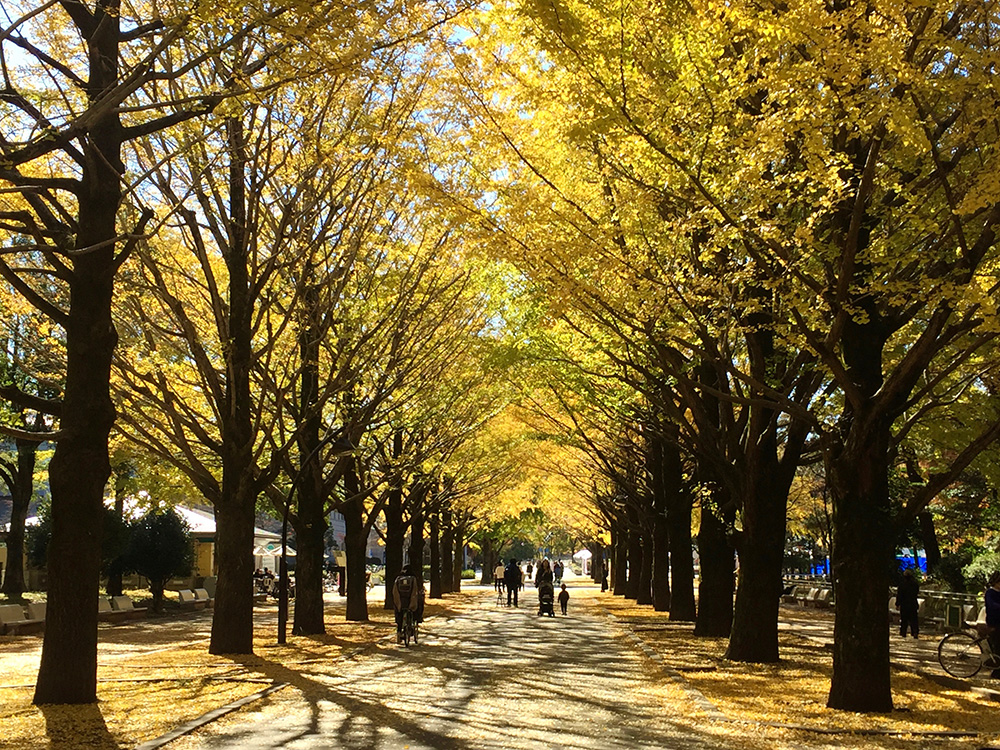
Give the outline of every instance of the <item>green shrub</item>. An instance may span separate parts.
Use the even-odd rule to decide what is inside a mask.
[[[469,569],[465,570],[462,570],[461,575],[461,580],[470,580],[475,578],[475,574],[474,570]]]
[[[970,585],[974,587],[974,591],[982,591],[986,589],[989,577],[996,571],[1000,571],[1000,552],[985,552],[976,556],[963,570],[963,574]]]

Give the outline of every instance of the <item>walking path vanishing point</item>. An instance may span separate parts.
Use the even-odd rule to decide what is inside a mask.
[[[651,748],[722,748],[718,741],[675,726],[666,718],[664,708],[639,689],[649,677],[649,665],[625,639],[616,634],[606,618],[571,608],[569,616],[538,617],[534,591],[528,589],[519,609],[497,608],[494,595],[484,591],[476,608],[462,615],[426,622],[418,646],[407,649],[390,643],[373,654],[332,665],[328,674],[303,676],[275,665],[268,675],[292,685],[259,711],[246,712],[170,744],[170,750],[236,749],[409,748],[413,750],[565,748],[604,750]],[[296,688],[302,693],[299,701],[287,697]]]

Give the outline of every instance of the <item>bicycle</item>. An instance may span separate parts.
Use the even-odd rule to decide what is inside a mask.
[[[938,646],[938,660],[942,668],[951,676],[964,679],[973,677],[984,667],[997,668],[1000,664],[1000,660],[994,652],[989,641],[989,632],[985,627],[979,628],[974,624],[966,623],[972,626],[973,630],[956,632],[944,636]]]
[[[418,644],[418,631],[419,627],[412,610],[406,609],[403,613],[403,622],[401,627],[404,644],[408,649],[411,638],[415,646]]]

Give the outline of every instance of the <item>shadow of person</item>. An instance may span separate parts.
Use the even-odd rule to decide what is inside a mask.
[[[112,735],[107,727],[99,704],[63,705],[58,703],[38,706],[45,718],[46,726],[46,733],[52,748],[87,748],[87,750],[117,750],[123,747]]]

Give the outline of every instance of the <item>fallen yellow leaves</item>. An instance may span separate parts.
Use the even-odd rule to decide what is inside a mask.
[[[315,636],[288,636],[286,645],[276,644],[275,605],[268,605],[255,611],[254,655],[228,658],[208,654],[206,637],[211,621],[210,611],[185,618],[154,619],[133,625],[102,626],[100,634],[97,705],[36,707],[31,703],[41,644],[40,637],[0,637],[0,748],[14,750],[100,750],[132,747],[160,736],[208,712],[258,692],[274,683],[290,682],[295,690],[308,683],[309,672],[329,670],[331,664],[394,634],[393,616],[373,600],[369,604],[369,623],[350,623],[343,621],[343,600],[337,600],[327,610],[327,634]],[[428,602],[427,615],[447,615],[464,600],[457,595],[446,602]]]
[[[685,682],[705,697],[730,722],[742,723],[746,730],[776,731],[780,728],[804,735],[800,727],[817,732],[842,732],[842,741],[833,741],[835,735],[825,735],[830,742],[844,747],[844,739],[851,738],[850,747],[891,747],[911,745],[917,736],[924,747],[933,739],[932,733],[974,733],[979,736],[969,739],[977,747],[1000,738],[1000,710],[996,703],[973,692],[947,687],[916,672],[894,669],[892,677],[895,711],[888,715],[854,714],[825,708],[832,670],[832,652],[819,641],[786,632],[780,633],[781,663],[767,665],[730,662],[723,658],[728,643],[727,639],[694,637],[691,624],[667,622],[666,615],[605,593],[595,601],[656,654],[667,669],[682,673]],[[678,685],[665,680],[669,687],[661,691],[661,698],[676,706]],[[830,613],[796,611],[794,616],[809,621],[833,617]],[[864,739],[863,735],[874,732],[884,733]],[[951,737],[949,743],[961,742],[961,738]]]

